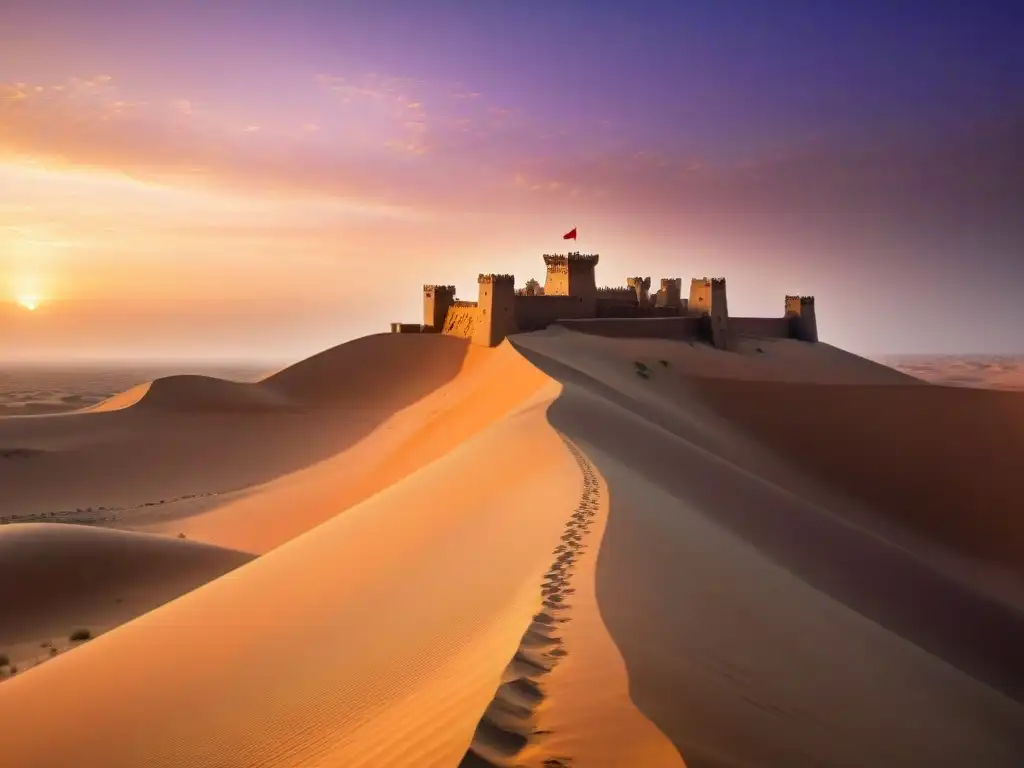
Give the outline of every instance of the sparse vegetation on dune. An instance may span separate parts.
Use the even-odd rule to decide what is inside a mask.
[[[80,628],[73,631],[69,636],[69,640],[72,642],[79,642],[86,641],[92,638],[91,631],[85,628]]]

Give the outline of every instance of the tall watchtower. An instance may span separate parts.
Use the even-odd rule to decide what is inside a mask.
[[[456,289],[454,285],[423,285],[423,305],[424,309],[423,320],[423,325],[431,329],[435,332],[441,332],[449,309],[454,304]]]
[[[478,315],[472,342],[479,345],[491,347],[496,346],[509,334],[516,332],[514,275],[509,274],[479,274],[478,279],[479,290],[478,299]]]
[[[712,345],[717,349],[730,350],[733,346],[729,325],[729,318],[725,278],[710,278],[710,309],[709,313]]]
[[[545,296],[558,295],[579,297],[585,306],[584,317],[591,317],[595,315],[597,290],[594,270],[599,260],[599,254],[581,254],[577,252],[566,254],[545,254],[543,257],[547,270],[545,286]]]
[[[796,296],[786,295],[785,300],[785,317],[789,318],[790,324],[790,333],[792,337],[802,341],[817,342],[818,338],[814,300],[814,296]]]

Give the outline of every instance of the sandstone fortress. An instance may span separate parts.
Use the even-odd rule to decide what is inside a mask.
[[[682,295],[683,278],[662,278],[657,292],[650,294],[651,277],[628,277],[624,287],[597,287],[594,276],[600,256],[577,253],[543,255],[547,275],[542,288],[534,282],[517,291],[513,274],[479,274],[477,301],[459,301],[454,285],[424,285],[422,324],[392,323],[393,333],[441,333],[463,337],[483,346],[497,346],[507,335],[542,329],[556,323],[580,332],[619,337],[656,337],[706,341],[719,349],[730,350],[739,336],[791,338],[813,343],[818,340],[813,296],[785,296],[783,316],[772,318],[733,317],[729,315],[725,278],[692,278],[688,298]]]

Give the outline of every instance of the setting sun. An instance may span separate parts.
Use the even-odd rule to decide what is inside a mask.
[[[16,298],[17,303],[24,308],[30,311],[34,311],[39,305],[39,301],[38,297],[29,295],[21,295]]]

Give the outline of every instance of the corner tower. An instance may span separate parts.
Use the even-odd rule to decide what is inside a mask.
[[[454,285],[423,285],[423,325],[435,332],[442,332],[448,311],[454,303],[456,290]]]
[[[785,315],[790,321],[790,336],[799,340],[810,342],[818,342],[818,336],[814,300],[814,296],[794,296],[786,295],[785,300]]]
[[[494,347],[501,343],[507,335],[516,332],[514,275],[508,274],[479,274],[478,279],[479,290],[477,311],[478,315],[472,342],[482,346]]]

